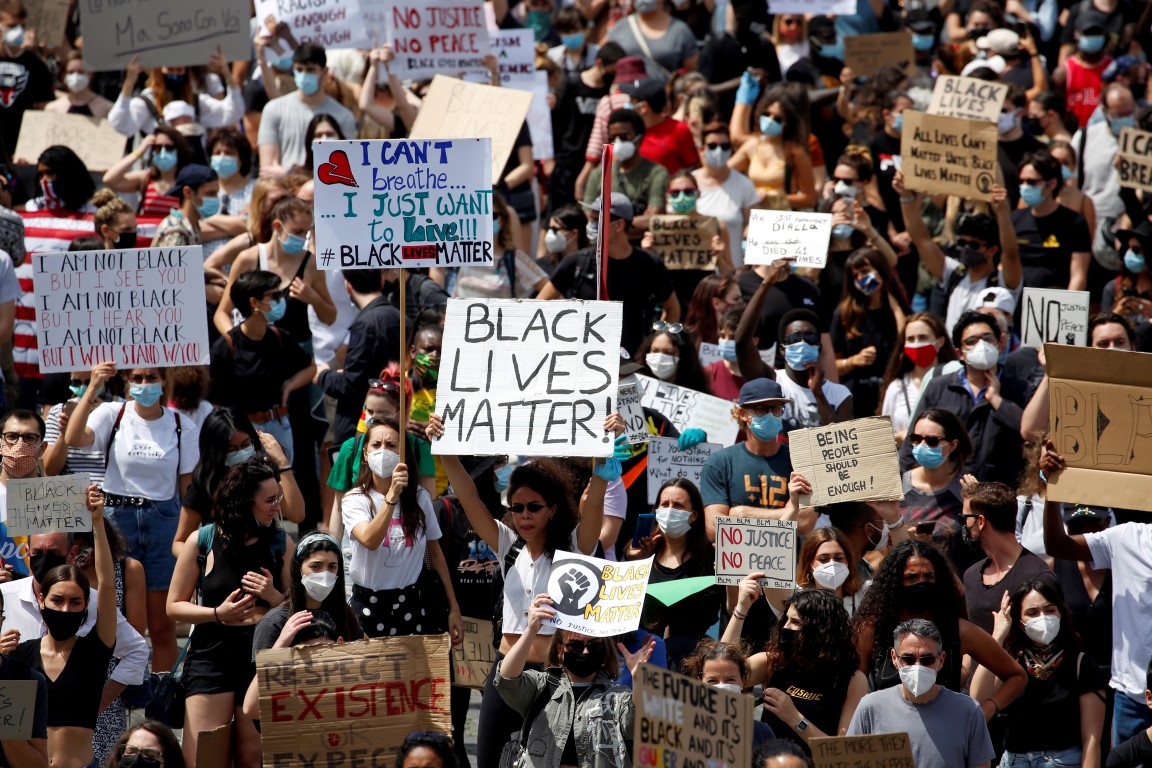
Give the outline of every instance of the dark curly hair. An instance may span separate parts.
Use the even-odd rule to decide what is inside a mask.
[[[783,614],[774,627],[765,650],[767,658],[766,679],[770,679],[776,670],[786,667],[833,672],[847,679],[858,669],[859,661],[853,628],[842,600],[827,589],[805,589],[797,592],[785,604]],[[780,636],[786,622],[788,607],[795,607],[803,625],[792,647],[787,650],[780,642]]]
[[[1081,639],[1075,628],[1073,618],[1068,609],[1059,589],[1042,580],[1029,580],[1018,586],[1011,595],[1009,609],[1011,620],[1011,626],[1005,647],[1009,654],[1018,659],[1022,656],[1024,650],[1036,646],[1024,631],[1022,614],[1022,600],[1034,590],[1058,609],[1060,616],[1060,629],[1053,643],[1054,647],[1078,653],[1082,646]]]
[[[730,643],[706,637],[699,641],[692,655],[682,660],[681,665],[681,673],[698,680],[702,680],[704,673],[704,665],[710,661],[728,661],[734,663],[740,671],[742,680],[746,682],[750,669],[746,652],[742,643]]]
[[[955,572],[943,554],[930,544],[910,539],[895,545],[881,562],[873,577],[872,584],[853,616],[853,623],[858,632],[864,625],[872,625],[875,639],[872,650],[873,662],[881,663],[888,647],[887,643],[900,621],[901,601],[904,589],[903,576],[907,561],[914,556],[930,561],[936,575],[937,595],[931,603],[931,614],[928,618],[937,626],[951,626],[964,615],[962,595]]]
[[[541,496],[546,504],[555,506],[555,515],[547,522],[545,548],[547,555],[552,555],[555,551],[569,549],[572,531],[576,528],[578,520],[572,500],[580,495],[582,488],[575,488],[571,473],[560,465],[547,459],[535,458],[530,463],[519,465],[510,476],[507,498],[511,499],[521,488],[527,488]]]
[[[223,541],[223,552],[228,559],[242,555],[247,537],[254,536],[267,540],[279,525],[275,522],[267,528],[260,526],[253,515],[253,505],[260,486],[268,480],[278,481],[274,467],[262,458],[252,458],[228,470],[216,490],[214,497],[214,507],[217,529]]]

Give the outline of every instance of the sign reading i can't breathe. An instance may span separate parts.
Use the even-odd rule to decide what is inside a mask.
[[[615,411],[622,315],[620,302],[582,301],[547,301],[457,298],[448,301],[435,407],[443,419],[445,434],[432,445],[435,454],[494,455],[507,453],[558,456],[612,456],[614,436],[604,430],[605,419]]]
[[[559,628],[595,637],[609,637],[634,631],[638,627],[653,558],[619,563],[571,552],[555,551],[549,577],[547,594],[552,598],[556,614],[552,624]]]
[[[315,145],[315,224],[319,263],[322,269],[427,267],[492,264],[492,208],[491,141],[487,139],[430,139],[420,140],[331,141]]]

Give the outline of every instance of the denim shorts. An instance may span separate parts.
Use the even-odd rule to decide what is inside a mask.
[[[113,524],[125,540],[128,555],[140,561],[145,569],[147,591],[168,591],[176,560],[171,550],[178,526],[181,506],[179,496],[165,501],[152,501],[140,506],[106,506],[105,515]]]

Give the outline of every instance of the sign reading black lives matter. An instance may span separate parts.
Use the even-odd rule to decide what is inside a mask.
[[[328,141],[315,146],[315,224],[318,260],[322,269],[375,268],[487,265],[493,263],[492,242],[493,215],[492,204],[491,139],[482,138],[381,141]]]
[[[472,455],[520,454],[558,456],[611,457],[614,435],[604,430],[604,421],[615,411],[622,318],[620,302],[586,301],[549,301],[457,298],[448,301],[435,407],[443,419],[445,436],[433,443],[433,453]]]
[[[556,551],[549,576],[547,593],[552,599],[556,615],[549,623],[559,628],[595,637],[610,637],[634,631],[638,628],[653,558],[618,563],[572,552]]]

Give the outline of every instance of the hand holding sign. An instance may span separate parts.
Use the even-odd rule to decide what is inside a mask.
[[[762,595],[761,580],[765,578],[765,572],[756,572],[750,574],[738,583],[738,597],[736,609],[737,618],[742,618],[739,614],[746,614],[751,607]]]
[[[525,632],[525,636],[533,637],[537,635],[544,623],[552,623],[556,616],[556,610],[552,607],[554,602],[550,596],[545,594],[535,596],[528,613],[528,620]]]

